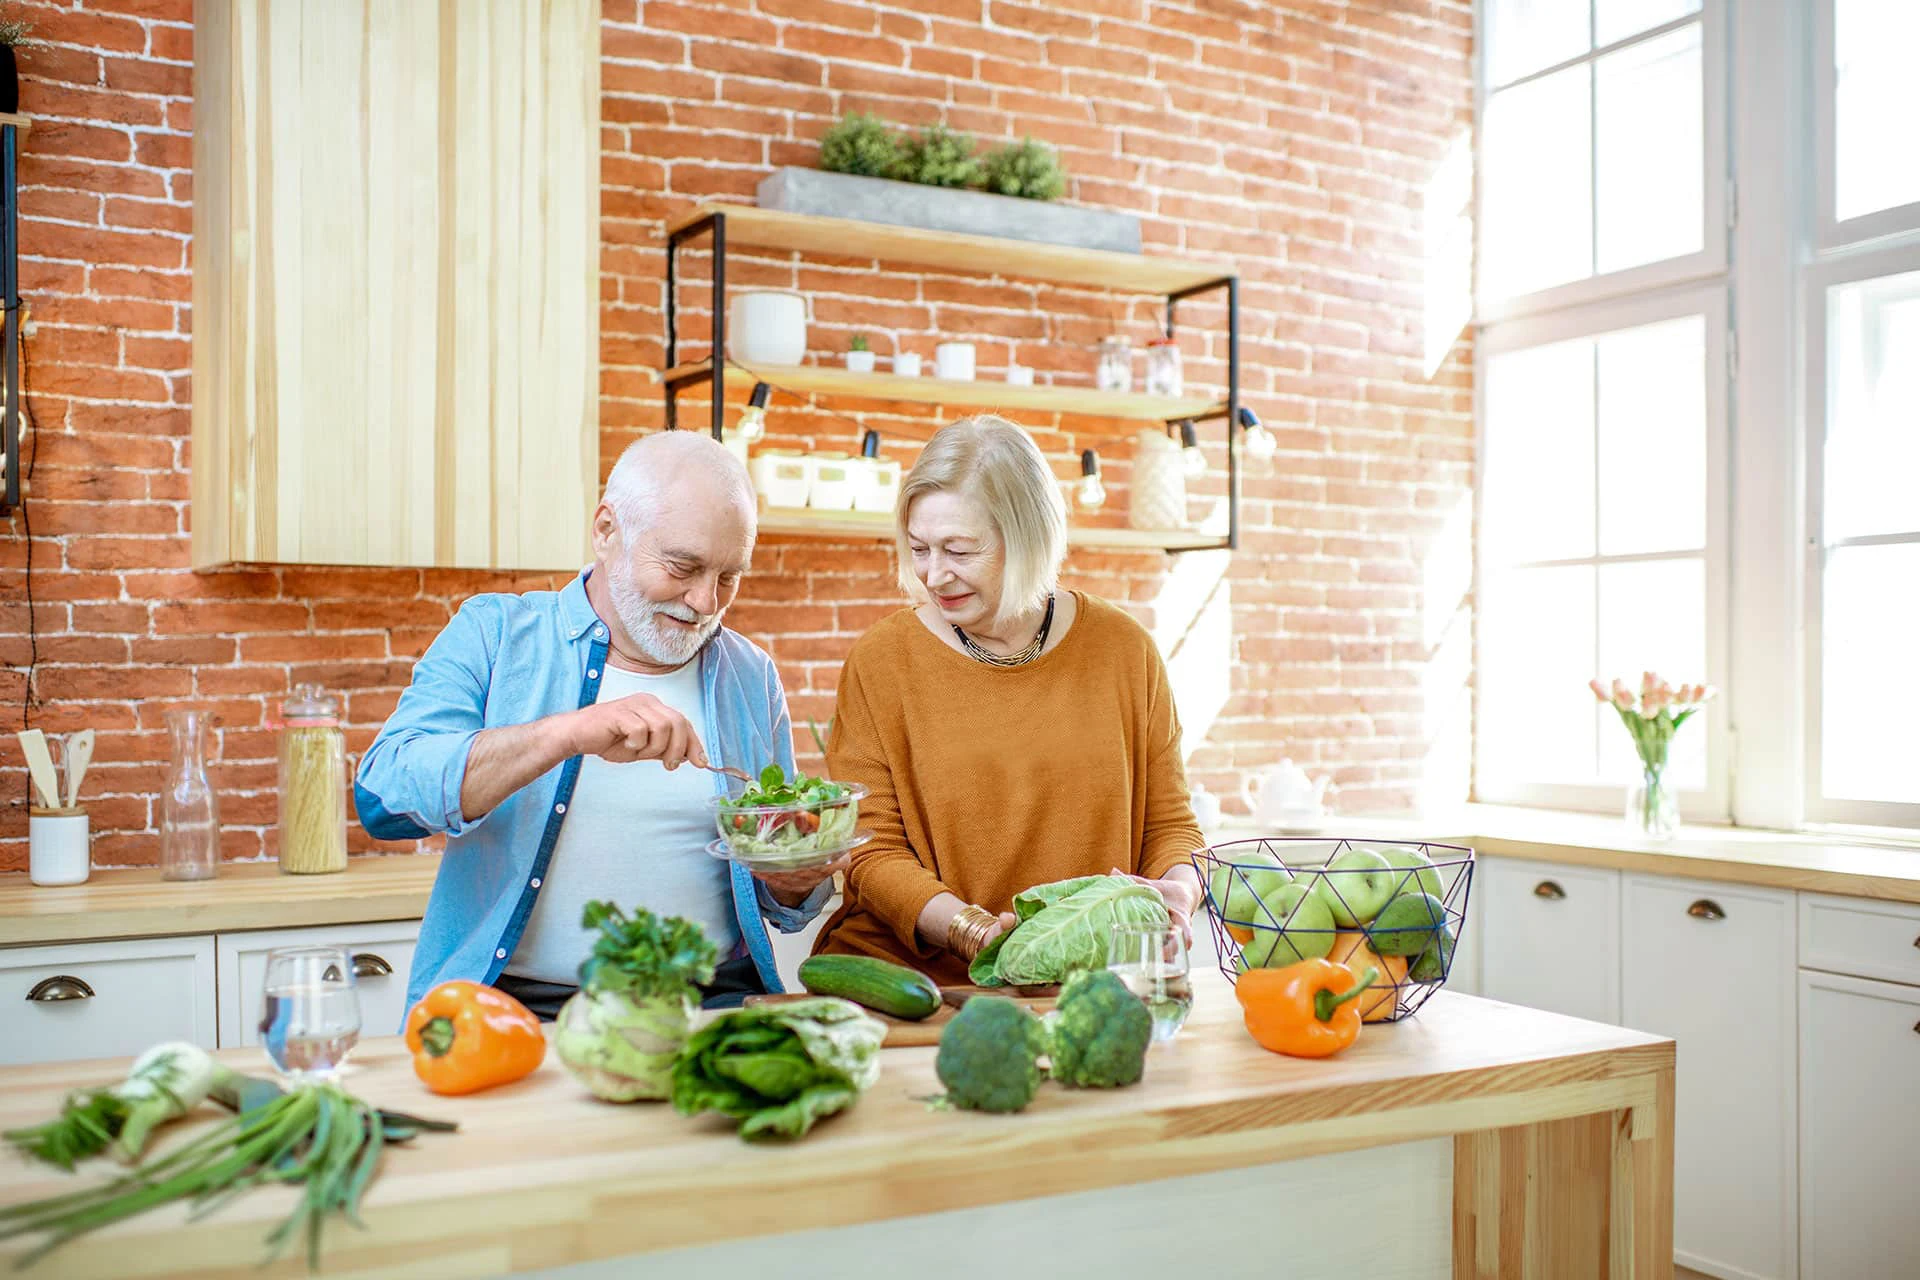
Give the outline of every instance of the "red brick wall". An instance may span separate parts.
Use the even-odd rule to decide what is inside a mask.
[[[1421,189],[1470,119],[1469,6],[1464,0],[1100,1],[1024,5],[990,0],[729,0],[725,3],[605,0],[603,83],[603,457],[661,419],[650,371],[662,360],[663,221],[705,198],[749,196],[770,165],[812,163],[819,134],[843,110],[870,110],[913,125],[938,120],[989,137],[1030,133],[1060,148],[1076,199],[1141,214],[1150,251],[1234,258],[1242,274],[1244,395],[1280,436],[1278,466],[1246,480],[1244,543],[1221,585],[1200,584],[1232,624],[1187,661],[1229,677],[1188,743],[1195,777],[1234,792],[1241,770],[1290,754],[1340,778],[1348,808],[1405,807],[1451,753],[1457,674],[1435,654],[1465,627],[1459,604],[1427,586],[1464,564],[1465,546],[1439,534],[1467,498],[1471,467],[1470,366],[1464,342],[1430,375],[1421,361]],[[190,0],[73,0],[23,5],[52,47],[23,53],[22,109],[36,120],[21,163],[21,288],[30,308],[32,497],[0,542],[0,705],[52,731],[99,730],[89,792],[99,864],[153,861],[168,706],[213,706],[223,722],[216,753],[229,857],[272,850],[273,766],[265,703],[304,678],[347,691],[356,749],[389,712],[416,656],[467,594],[547,584],[544,575],[258,567],[203,575],[187,570],[192,43]],[[1155,314],[1148,302],[967,277],[871,272],[858,261],[739,262],[731,282],[792,284],[813,293],[817,353],[835,357],[855,329],[929,355],[936,335],[974,338],[990,377],[1012,356],[1058,380],[1087,382],[1097,337],[1117,327],[1144,342]],[[779,659],[799,721],[829,716],[837,666],[854,634],[898,603],[884,548],[767,539],[733,619]],[[1108,552],[1074,554],[1067,576],[1177,635],[1202,562]],[[879,427],[903,460],[940,419],[844,403],[828,418],[776,396],[773,429],[819,448],[853,445],[851,416]],[[1128,446],[1109,424],[1028,418],[1066,479],[1079,447],[1097,446],[1122,483]],[[0,753],[0,870],[24,867],[27,783],[12,741]],[[1219,311],[1196,305],[1181,314],[1190,380],[1220,378]],[[38,667],[29,691],[26,562],[30,550]],[[1217,443],[1203,491],[1219,492]]]

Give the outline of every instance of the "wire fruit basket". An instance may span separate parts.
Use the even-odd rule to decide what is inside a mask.
[[[1361,972],[1370,966],[1381,972],[1369,993],[1358,999],[1365,1022],[1392,1022],[1412,1015],[1446,982],[1466,919],[1474,859],[1471,848],[1430,842],[1314,837],[1261,837],[1219,843],[1196,852],[1191,859],[1200,878],[1222,972],[1231,983],[1248,967],[1278,967],[1323,955]]]

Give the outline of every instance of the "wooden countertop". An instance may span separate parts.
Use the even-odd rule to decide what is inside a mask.
[[[1414,839],[1466,845],[1483,854],[1776,888],[1920,904],[1920,843],[1868,843],[1745,828],[1683,825],[1674,839],[1658,843],[1637,837],[1621,817],[1471,804],[1451,813],[1415,818],[1332,817],[1325,826],[1325,835],[1385,839]],[[1242,819],[1225,821],[1209,838],[1217,842],[1248,838],[1259,833]]]
[[[817,1227],[836,1226],[1105,1187],[1572,1116],[1630,1111],[1633,1126],[1670,1103],[1673,1042],[1632,1031],[1442,991],[1411,1021],[1368,1028],[1346,1054],[1316,1063],[1261,1051],[1245,1033],[1226,982],[1210,971],[1195,974],[1196,1011],[1178,1041],[1154,1050],[1140,1086],[1079,1092],[1047,1084],[1028,1111],[1011,1117],[931,1110],[924,1099],[939,1092],[932,1048],[884,1050],[881,1080],[857,1106],[792,1145],[747,1145],[716,1117],[680,1118],[664,1104],[609,1105],[592,1099],[552,1057],[528,1080],[468,1098],[434,1098],[414,1080],[398,1039],[372,1039],[357,1049],[347,1086],[372,1102],[461,1122],[457,1135],[424,1135],[406,1149],[392,1149],[364,1204],[368,1231],[328,1224],[325,1274],[478,1276]],[[190,1226],[180,1206],[155,1211],[63,1247],[40,1270],[63,1277],[241,1279],[305,1274],[301,1257],[260,1269],[263,1237],[294,1203],[290,1189],[257,1188]],[[0,1130],[47,1119],[69,1089],[122,1078],[123,1060],[0,1069]],[[0,1160],[0,1205],[73,1190],[70,1176],[9,1158]],[[218,1056],[247,1072],[265,1068],[259,1050],[230,1050]],[[174,1124],[160,1152],[207,1122]],[[0,1271],[25,1246],[0,1242]]]
[[[323,875],[281,874],[276,862],[224,864],[212,881],[164,882],[153,868],[96,871],[84,885],[53,887],[33,886],[24,874],[0,876],[0,946],[411,919],[423,917],[440,859],[438,854],[353,858],[345,872]]]

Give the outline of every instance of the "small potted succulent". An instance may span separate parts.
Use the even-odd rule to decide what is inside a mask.
[[[34,24],[19,12],[17,5],[9,4],[0,7],[0,113],[12,114],[19,110],[19,85],[16,49],[41,47],[44,42],[32,38]]]
[[[851,372],[866,374],[873,373],[875,366],[875,356],[864,333],[856,333],[851,338],[846,358],[846,367]]]

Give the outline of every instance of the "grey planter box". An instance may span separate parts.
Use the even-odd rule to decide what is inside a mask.
[[[837,217],[927,230],[974,234],[1135,254],[1141,251],[1140,222],[1133,215],[979,192],[929,186],[797,167],[779,168],[759,184],[757,195],[759,207],[789,212]]]

